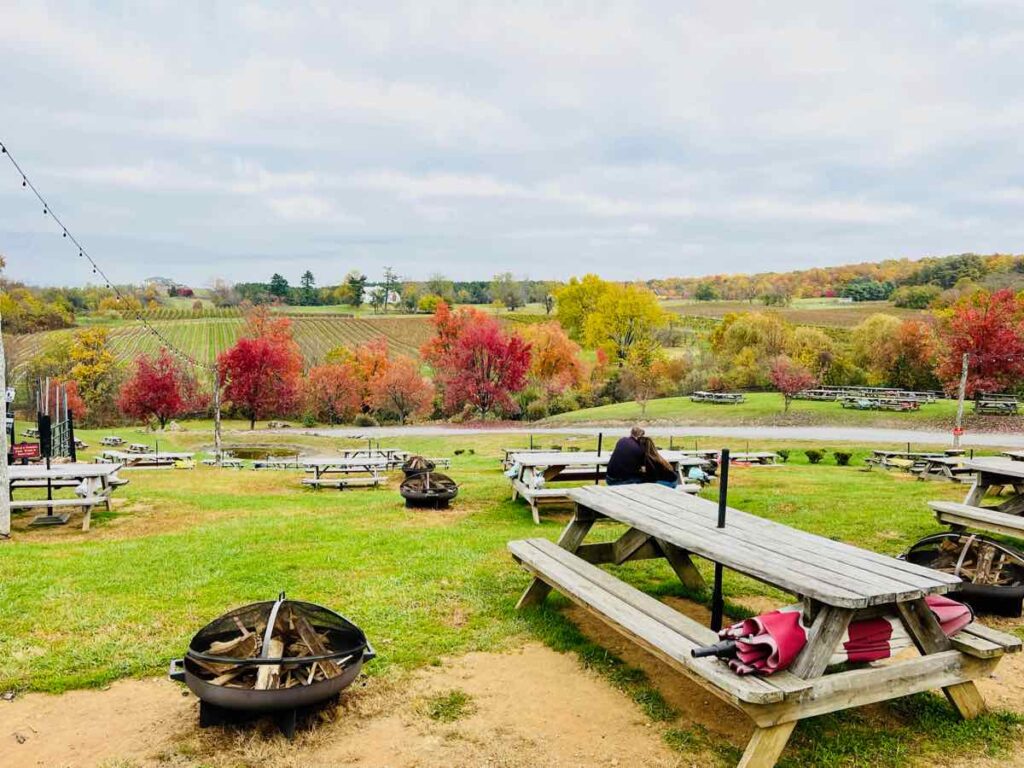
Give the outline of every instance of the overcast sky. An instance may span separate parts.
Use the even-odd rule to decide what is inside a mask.
[[[164,275],[202,287],[213,279],[264,280],[277,270],[294,282],[307,267],[325,284],[358,267],[375,278],[387,264],[411,279],[437,273],[477,280],[505,270],[535,278],[563,278],[588,271],[619,279],[767,270],[960,252],[1024,251],[1024,77],[1024,3],[997,2],[533,3],[377,2],[320,4],[5,2],[0,17],[0,136],[51,203],[117,282]],[[10,276],[38,283],[84,283],[91,277],[5,163],[0,166],[0,245]]]

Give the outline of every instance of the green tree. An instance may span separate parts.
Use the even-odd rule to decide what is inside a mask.
[[[717,300],[719,296],[713,284],[708,282],[703,282],[698,285],[694,295],[695,299],[699,301],[712,301]]]
[[[347,275],[345,279],[345,285],[347,289],[347,298],[346,303],[358,309],[364,303],[366,290],[367,276],[357,270],[352,270]]]
[[[454,283],[444,275],[439,273],[434,273],[428,279],[425,286],[425,294],[432,294],[438,296],[447,303],[452,305],[456,300],[456,293]]]
[[[611,358],[621,365],[625,363],[634,345],[654,343],[656,331],[667,324],[667,315],[658,303],[656,296],[647,288],[631,284],[608,284],[585,321],[584,342],[588,347],[605,349]]]
[[[279,299],[284,300],[288,299],[290,288],[287,279],[278,273],[275,273],[272,277],[269,284],[269,293]]]
[[[598,301],[611,284],[594,274],[588,274],[580,279],[572,277],[567,284],[556,291],[555,296],[557,304],[556,317],[572,338],[577,341],[583,341],[587,319],[596,308]]]
[[[310,270],[306,270],[300,278],[300,286],[301,304],[308,306],[313,305],[317,303],[317,294],[315,286],[315,279],[313,274]]]
[[[494,276],[490,285],[492,300],[501,302],[507,309],[514,310],[522,306],[525,301],[525,292],[523,282],[518,280],[509,271]]]

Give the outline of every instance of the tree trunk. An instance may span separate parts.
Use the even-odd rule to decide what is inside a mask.
[[[250,431],[254,431],[255,427],[255,423],[256,419],[254,414],[250,419]]]

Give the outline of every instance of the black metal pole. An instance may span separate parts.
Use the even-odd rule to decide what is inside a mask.
[[[603,433],[599,432],[598,436],[597,449],[597,453],[599,457],[602,451]]]
[[[712,603],[711,629],[716,632],[721,630],[723,622],[724,611],[723,578],[723,566],[719,563],[715,563]],[[730,458],[730,452],[728,448],[723,448],[720,453],[720,479],[718,507],[717,528],[724,528],[726,523],[727,499]]]

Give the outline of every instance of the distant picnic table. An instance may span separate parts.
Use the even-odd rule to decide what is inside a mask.
[[[745,712],[757,725],[739,764],[743,768],[769,768],[776,763],[798,720],[941,688],[963,718],[974,718],[986,709],[974,681],[988,676],[1005,652],[1020,651],[1021,640],[973,622],[952,638],[946,636],[923,598],[960,589],[960,578],[798,530],[730,508],[725,528],[716,527],[717,503],[654,485],[606,487],[583,486],[570,491],[576,512],[556,543],[540,538],[509,542],[510,553],[534,578],[518,602],[519,608],[543,601],[552,587],[718,697]],[[715,632],[597,567],[602,564],[664,557],[686,587],[700,591],[707,586],[692,560],[695,555],[719,564],[798,597],[809,627],[806,644],[789,669],[767,677],[735,675],[719,658],[693,658],[690,651],[719,641]],[[881,615],[899,616],[921,654],[875,667],[826,672],[852,620]],[[627,526],[617,541],[584,542],[597,523],[606,519]]]
[[[123,465],[125,469],[146,469],[173,468],[177,462],[192,462],[195,453],[189,452],[162,452],[158,453],[150,452],[147,447],[147,451],[124,451],[111,449],[103,451],[101,455],[101,459]]]
[[[302,485],[316,489],[331,487],[341,490],[353,487],[378,487],[382,481],[381,472],[386,471],[391,465],[391,457],[373,456],[365,454],[363,458],[355,458],[350,455],[323,457],[300,458],[297,463],[314,477],[302,479]]]
[[[552,483],[590,481],[599,482],[605,478],[607,465],[611,457],[611,451],[595,452],[549,452],[515,453],[510,457],[516,474],[511,478],[512,499],[523,498],[530,506],[534,521],[540,524],[539,506],[570,503],[569,486],[551,487]],[[685,473],[689,467],[702,466],[706,463],[704,459],[672,450],[660,450],[661,455],[676,471],[680,483],[688,490],[695,493],[700,490],[699,484],[686,482]]]
[[[691,402],[706,402],[716,404],[739,404],[745,402],[745,396],[741,393],[714,392],[706,391],[697,391],[692,393],[691,398]]]
[[[975,529],[1024,539],[1024,462],[1007,457],[980,457],[973,459],[965,459],[962,463],[963,470],[975,474],[975,479],[963,502],[932,501],[928,504],[935,512],[937,520],[951,526],[954,530]]]
[[[980,393],[976,397],[974,403],[974,412],[978,414],[999,415],[1016,415],[1019,411],[1019,404],[1016,396],[1009,394]]]
[[[122,467],[118,464],[65,463],[66,464],[52,464],[49,470],[43,464],[13,465],[8,468],[10,481],[9,494],[12,510],[43,508],[47,510],[47,516],[55,518],[53,522],[67,522],[67,515],[54,515],[56,509],[80,507],[83,512],[82,531],[89,531],[92,509],[100,504],[110,510],[110,496],[115,488],[128,482],[119,478],[117,473]],[[15,491],[31,490],[38,494],[49,489],[51,498],[14,499]],[[74,488],[78,498],[52,498],[53,490]]]
[[[915,411],[920,409],[920,400],[898,397],[888,397],[846,396],[841,399],[841,407],[846,408],[865,410]]]

